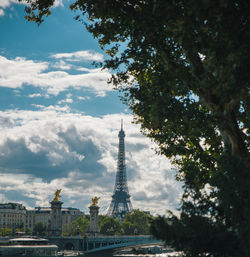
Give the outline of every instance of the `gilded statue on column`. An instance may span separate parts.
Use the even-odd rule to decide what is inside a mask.
[[[92,198],[92,206],[97,206],[98,204],[98,200],[101,198],[99,197],[96,197]]]
[[[55,197],[54,197],[53,201],[60,201],[61,194],[60,196],[60,194],[62,189],[57,189],[55,193],[54,194]]]

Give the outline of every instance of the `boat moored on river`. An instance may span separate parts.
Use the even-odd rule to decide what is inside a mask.
[[[56,245],[50,244],[48,240],[46,239],[35,237],[17,237],[8,240],[5,242],[1,242],[0,247],[0,257],[46,257],[57,256],[58,246]]]

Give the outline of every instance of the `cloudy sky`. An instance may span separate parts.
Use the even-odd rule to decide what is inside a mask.
[[[114,185],[118,151],[118,133],[120,129],[120,122],[123,118],[126,136],[125,140],[128,183],[133,207],[150,211],[155,214],[164,214],[167,209],[174,210],[178,207],[181,191],[181,185],[174,180],[174,169],[166,158],[155,154],[156,145],[140,133],[140,127],[132,123],[133,117],[127,107],[120,102],[118,93],[106,82],[110,75],[109,71],[98,69],[92,65],[92,61],[102,61],[105,57],[97,42],[85,29],[80,23],[73,20],[74,14],[68,10],[68,1],[57,1],[57,6],[52,10],[52,14],[39,28],[36,24],[25,21],[24,5],[16,4],[14,0],[0,0],[0,27],[1,31],[0,46],[0,127],[1,131],[0,142],[0,202],[19,202],[30,208],[37,206],[48,206],[56,189],[62,188],[62,200],[65,206],[77,207],[86,212],[93,196],[102,196],[99,202],[101,213],[105,214],[109,206]]]

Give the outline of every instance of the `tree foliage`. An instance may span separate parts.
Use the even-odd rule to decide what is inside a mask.
[[[150,216],[139,210],[135,210],[132,212],[126,214],[124,222],[121,222],[117,219],[110,217],[102,215],[98,216],[100,234],[104,235],[118,235],[123,234],[127,235],[142,234],[149,234],[149,222]],[[87,214],[84,218],[80,217],[75,220],[71,223],[70,229],[64,229],[63,232],[64,236],[71,235],[84,235],[89,225],[90,220]]]
[[[1,227],[0,230],[0,236],[9,236],[13,235],[13,232],[11,228],[9,228]]]
[[[105,216],[99,215],[99,223],[100,233],[104,235],[111,235],[120,234],[121,226],[121,224],[119,220],[114,218]]]
[[[46,226],[44,226],[42,222],[39,222],[35,224],[33,230],[33,235],[43,236],[46,235]]]
[[[150,223],[149,223],[151,216],[142,211],[138,210],[134,210],[130,213],[127,213],[123,222],[121,222],[117,219],[110,217],[99,215],[99,223],[100,233],[104,235],[133,235],[138,234],[142,235],[149,234]]]
[[[150,225],[149,221],[150,219],[150,215],[149,215],[144,212],[137,209],[131,212],[126,214],[125,217],[122,227],[124,232],[124,234],[137,234],[144,235],[149,234],[149,229]]]
[[[217,1],[197,0],[184,1],[146,0],[142,1],[78,0],[71,5],[71,9],[77,12],[76,19],[81,20],[81,14],[87,16],[88,20],[85,25],[90,33],[99,40],[100,45],[110,57],[101,65],[114,71],[112,81],[124,94],[123,100],[129,105],[136,117],[136,121],[141,124],[142,131],[158,144],[160,153],[171,159],[179,169],[177,176],[184,184],[184,191],[180,218],[171,215],[167,218],[156,219],[152,230],[155,235],[169,241],[177,249],[184,250],[187,256],[237,256],[239,250],[241,256],[250,256],[249,223],[250,212],[249,177],[250,166],[249,145],[249,81],[250,53],[249,49],[250,35],[250,2],[246,0],[221,0]],[[33,1],[28,10],[28,18],[40,24],[44,15],[48,15],[52,1]],[[205,229],[206,236],[201,236],[201,228]],[[230,241],[230,248],[225,247]]]
[[[85,215],[84,217],[79,217],[73,221],[72,220],[71,229],[71,235],[84,235],[84,234],[88,227],[90,222],[90,218],[89,215]]]

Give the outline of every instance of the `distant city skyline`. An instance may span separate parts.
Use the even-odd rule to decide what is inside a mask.
[[[140,133],[140,126],[132,123],[133,117],[127,106],[123,105],[119,99],[119,93],[106,83],[111,72],[105,70],[101,70],[92,65],[92,61],[101,61],[105,59],[105,54],[99,47],[97,42],[85,29],[81,23],[73,20],[74,14],[68,10],[68,1],[57,1],[57,7],[53,8],[51,17],[47,18],[41,26],[25,21],[24,5],[11,0],[0,1],[0,23],[1,29],[0,52],[0,127],[1,131],[0,144],[0,202],[16,202],[24,204],[26,207],[45,206],[52,200],[54,191],[58,188],[62,188],[62,200],[65,206],[71,206],[87,212],[92,196],[101,196],[99,203],[101,214],[106,214],[112,196],[116,173],[118,146],[118,134],[120,127],[120,120],[123,119],[126,136],[126,160],[129,189],[133,208],[149,211],[153,214],[164,214],[167,209],[176,210],[181,193],[181,184],[174,180],[174,169],[166,158],[155,154],[156,145]]]

